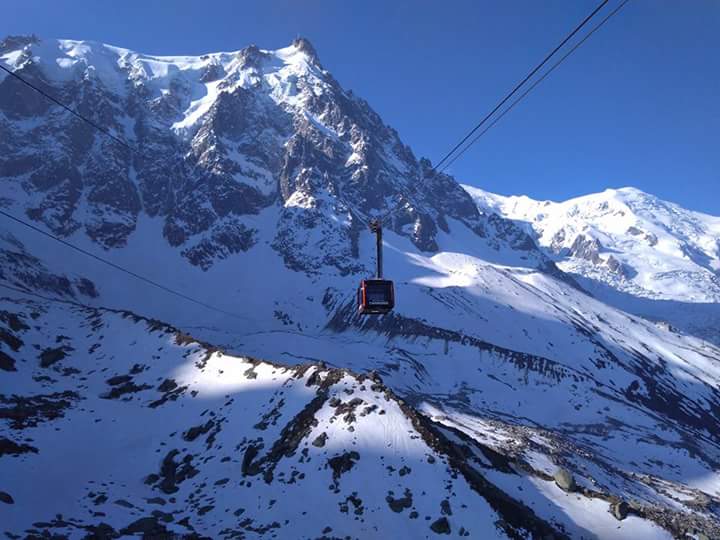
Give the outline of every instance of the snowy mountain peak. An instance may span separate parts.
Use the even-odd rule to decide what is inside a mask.
[[[260,68],[261,61],[265,60],[265,69],[280,68],[271,59],[279,60],[281,64],[301,67],[311,65],[320,69],[318,57],[311,43],[306,38],[298,38],[290,46],[275,50],[263,50],[254,45],[235,51],[203,54],[199,56],[163,56],[143,54],[124,48],[88,40],[55,39],[44,40],[34,36],[9,36],[0,43],[0,61],[18,70],[27,64],[34,64],[51,80],[68,81],[74,78],[98,75],[108,87],[119,89],[117,84],[127,77],[137,80],[155,80],[158,85],[165,85],[182,76],[202,76],[211,68],[226,76],[250,67]]]
[[[652,196],[637,188],[630,186],[624,186],[626,187],[614,188],[608,188],[604,191],[606,192],[624,194],[630,195],[645,196]]]
[[[311,60],[319,63],[319,58],[316,51],[314,47],[308,39],[304,37],[298,37],[293,41],[292,46],[296,48],[298,51],[302,52]]]
[[[142,158],[130,156],[125,148],[20,85],[19,81],[0,79],[0,133],[5,141],[18,141],[8,147],[10,184],[30,196],[8,198],[33,203],[19,210],[63,236],[81,229],[106,249],[125,246],[141,215],[164,218],[163,233],[171,246],[181,249],[184,256],[205,270],[220,260],[250,248],[259,241],[258,228],[247,218],[272,209],[281,224],[277,237],[270,241],[292,267],[314,272],[330,264],[349,274],[359,272],[358,236],[367,218],[397,207],[387,227],[425,251],[437,251],[439,232],[450,232],[450,219],[470,229],[496,252],[503,245],[520,246],[529,263],[546,266],[548,262],[513,223],[480,215],[468,194],[450,177],[437,173],[421,162],[366,102],[348,92],[322,67],[310,41],[299,37],[289,47],[265,51],[253,45],[237,51],[191,56],[155,56],[90,41],[8,38],[0,59],[26,78],[43,85],[53,95],[141,150]],[[27,161],[27,152],[54,156],[54,161]],[[306,210],[315,214],[313,221],[303,217]],[[418,192],[413,189],[421,181],[426,188]]]
[[[646,316],[671,321],[678,327],[714,340],[720,339],[716,330],[720,315],[716,307],[720,299],[720,218],[689,210],[632,187],[608,190],[559,202],[536,201],[526,197],[502,197],[465,185],[481,209],[496,212],[515,221],[535,236],[538,243],[561,269],[576,276],[586,290],[627,310]],[[693,309],[681,308],[678,303],[708,304],[693,315]]]

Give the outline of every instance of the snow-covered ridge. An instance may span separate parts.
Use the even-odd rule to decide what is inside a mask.
[[[5,529],[15,534],[57,533],[80,539],[86,534],[155,535],[199,533],[199,538],[231,538],[240,530],[248,538],[264,538],[271,530],[279,538],[313,537],[330,532],[344,536],[414,538],[448,534],[456,537],[511,538],[580,538],[592,533],[600,538],[665,539],[685,531],[718,529],[700,513],[685,513],[687,508],[705,508],[715,501],[716,482],[697,462],[683,463],[684,450],[655,439],[642,453],[662,471],[661,459],[670,459],[677,471],[675,482],[644,475],[616,478],[589,453],[561,442],[553,431],[505,423],[506,415],[479,419],[454,399],[421,401],[419,410],[399,399],[374,370],[364,375],[295,357],[286,365],[228,354],[164,324],[123,311],[92,309],[75,303],[31,298],[19,292],[0,298],[0,372],[12,386],[12,394],[0,392],[0,511]],[[587,378],[578,371],[573,376],[528,358],[520,363],[533,365],[529,390],[547,402],[548,381],[570,393]],[[582,463],[571,495],[556,485],[557,460]],[[619,481],[630,494],[637,483],[644,495],[621,508],[605,484]],[[618,422],[629,421],[615,400],[606,402]],[[644,439],[646,417],[636,409],[641,431],[622,434]],[[701,434],[696,451],[713,444]],[[509,393],[486,386],[487,397]],[[475,368],[465,359],[464,381]],[[682,470],[690,466],[697,476],[688,480]],[[499,364],[494,381],[511,365]],[[605,436],[607,448],[623,443]],[[632,463],[640,457],[629,453],[622,458]],[[592,392],[578,393],[586,401]],[[674,432],[662,434],[673,442]]]
[[[250,248],[255,233],[242,222],[244,217],[280,202],[288,209],[281,217],[284,229],[298,228],[296,208],[311,209],[335,231],[334,251],[352,257],[359,217],[380,213],[392,204],[401,203],[392,227],[426,250],[437,249],[435,238],[446,217],[454,217],[480,232],[482,220],[470,198],[452,178],[434,173],[425,160],[418,160],[364,100],[345,90],[322,66],[310,42],[300,38],[287,47],[271,51],[249,46],[237,51],[193,56],[152,56],[94,42],[13,37],[0,41],[0,59],[28,80],[44,86],[48,92],[138,149],[130,156],[126,148],[24,88],[16,79],[0,78],[0,136],[13,142],[4,154],[3,174],[9,202],[33,205],[19,210],[63,236],[92,221],[87,234],[106,248],[122,246],[136,226],[139,213],[165,216],[164,236],[194,264],[206,269],[225,256]],[[306,245],[288,258],[308,269],[320,266]],[[359,266],[342,262],[337,254],[326,257],[354,272]],[[409,188],[423,180],[428,186],[428,193],[415,193]],[[291,249],[289,238],[277,238],[278,249]],[[52,161],[29,160],[30,155],[52,156]],[[435,199],[431,192],[444,192],[444,200]],[[306,244],[310,238],[293,242]]]
[[[562,202],[536,201],[524,196],[503,197],[469,186],[464,186],[481,207],[493,210],[507,217],[530,224],[536,233],[540,244],[560,256],[568,254],[580,235],[600,243],[599,254],[606,260],[610,254],[624,264],[625,278],[644,291],[636,291],[651,297],[696,302],[720,302],[720,284],[716,281],[720,266],[720,218],[688,210],[634,188],[609,189],[601,193],[584,196]],[[692,272],[699,281],[695,282],[677,279],[675,283],[667,282],[670,272]]]
[[[538,243],[561,269],[578,277],[587,290],[625,309],[672,322],[683,328],[704,323],[710,328],[719,320],[711,307],[720,304],[720,218],[689,210],[631,187],[613,189],[560,202],[536,201],[524,196],[503,197],[469,186],[464,186],[482,209],[495,212],[514,220],[535,235]],[[694,309],[703,310],[695,318],[690,311]],[[678,302],[689,306],[685,308],[677,307]],[[654,301],[658,308],[650,307]]]
[[[275,50],[258,49],[255,45],[234,51],[216,52],[194,56],[168,56],[144,54],[128,49],[94,41],[84,40],[23,38],[22,46],[17,46],[15,41],[6,44],[1,51],[0,57],[7,66],[16,69],[21,68],[24,63],[30,61],[38,64],[45,74],[52,79],[68,80],[75,74],[72,70],[93,70],[97,76],[109,79],[125,75],[122,71],[129,66],[139,70],[148,79],[162,79],[177,71],[191,72],[195,75],[202,75],[210,66],[220,66],[229,73],[237,68],[242,57],[250,51],[255,51],[270,60],[274,59],[286,65],[293,65],[308,68],[319,65],[316,55],[309,49],[306,41],[301,38],[288,47]]]
[[[450,428],[428,421],[398,399],[376,374],[364,376],[314,363],[289,367],[246,357],[233,357],[199,342],[171,327],[130,313],[88,309],[73,303],[0,299],[2,339],[12,345],[11,354],[0,353],[0,372],[13,383],[13,396],[0,394],[0,515],[6,533],[32,535],[59,534],[72,539],[91,534],[107,538],[138,534],[164,537],[177,534],[194,538],[265,538],[268,533],[280,538],[317,537],[331,532],[342,537],[426,537],[438,534],[507,538],[526,533],[556,538],[559,530],[521,503],[506,496],[480,472],[497,469],[498,477],[512,476],[508,460],[484,458],[485,447],[471,443]],[[659,526],[633,515],[623,525],[623,531],[665,536]],[[523,474],[526,488],[558,491],[546,477]],[[606,524],[614,523],[604,500],[587,499]],[[461,457],[468,443],[478,455],[473,460]],[[556,517],[542,507],[545,519]]]
[[[252,46],[237,51],[212,53],[196,56],[160,56],[144,54],[99,42],[60,39],[56,40],[32,40],[23,47],[0,55],[0,61],[14,69],[20,69],[27,63],[33,63],[49,81],[67,82],[81,78],[98,79],[104,86],[123,96],[127,82],[141,86],[154,97],[161,97],[171,85],[184,86],[192,98],[182,117],[174,122],[173,127],[180,130],[193,128],[208,111],[222,91],[228,92],[237,87],[249,87],[262,83],[272,87],[270,94],[277,102],[299,106],[295,81],[300,77],[312,77],[316,91],[322,91],[324,72],[311,46],[303,39],[298,39],[290,46],[275,50],[265,50]],[[249,59],[258,69],[248,72],[247,68]]]

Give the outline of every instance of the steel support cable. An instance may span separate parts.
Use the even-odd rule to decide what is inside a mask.
[[[479,134],[457,154],[441,169],[438,169],[442,161],[433,167],[430,172],[442,173],[464,153],[475,142],[513,108],[537,86],[568,57],[584,43],[592,35],[627,4],[630,0],[623,0],[623,2],[611,12],[594,27],[577,43],[526,90],[507,108],[498,116],[496,117],[490,125]],[[400,194],[400,198],[404,195],[406,199],[420,191],[424,187],[425,182],[421,180],[408,192],[404,194]],[[389,211],[382,215],[380,219],[382,223],[388,218],[401,209],[403,206],[399,203]],[[576,30],[582,27],[605,3],[603,3],[589,16],[583,22]],[[468,139],[467,135],[453,150],[453,151],[460,147]],[[476,128],[481,126],[490,116],[489,114]],[[499,107],[496,107],[492,112],[496,112]],[[564,44],[568,41],[564,39]],[[513,91],[508,96],[512,95]]]
[[[32,224],[2,210],[0,210],[1,215],[36,232],[84,255],[131,276],[145,283],[190,302],[210,310],[245,321],[252,321],[249,318],[220,308],[187,295],[171,288],[131,270],[127,269],[120,265],[108,260],[54,235]]]
[[[133,152],[138,153],[132,146],[103,127],[72,108],[66,105],[59,100],[15,72],[0,64],[0,68],[11,76],[18,80],[23,84],[29,87],[78,118],[84,121],[116,142]]]
[[[589,15],[566,36],[551,52],[546,55],[542,61],[531,70],[529,74],[516,85],[477,125],[432,168],[436,170],[481,127],[496,112],[533,76],[571,39],[607,4],[609,0],[603,0]]]
[[[618,6],[604,18],[565,54],[544,73],[500,114],[482,131],[475,136],[467,145],[450,160],[445,165],[439,172],[444,172],[460,157],[479,139],[496,124],[502,118],[509,112],[532,91],[566,59],[571,55],[611,18],[623,8],[630,0],[623,0],[621,4]]]
[[[0,210],[1,215],[38,233],[54,240],[76,251],[103,263],[115,269],[125,273],[147,284],[195,304],[222,314],[246,321],[252,320],[243,316],[217,307],[180,292],[117,264],[64,240],[4,211]],[[70,113],[85,122],[127,149],[132,153],[140,157],[145,157],[143,153],[115,135],[108,130],[74,109],[68,106],[50,94],[1,64],[0,68],[11,76]]]

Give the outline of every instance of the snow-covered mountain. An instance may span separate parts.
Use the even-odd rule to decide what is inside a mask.
[[[58,99],[92,118],[137,149],[133,152],[34,93],[17,80],[2,74],[0,104],[4,117],[0,129],[3,170],[7,190],[18,190],[21,196],[5,193],[29,215],[57,234],[69,235],[79,230],[106,249],[125,246],[143,214],[160,221],[165,239],[193,264],[206,269],[219,260],[247,250],[257,243],[257,231],[241,218],[283,203],[273,244],[292,267],[310,272],[330,263],[343,272],[357,271],[358,217],[381,212],[399,203],[404,210],[397,213],[391,227],[423,250],[436,250],[436,236],[450,218],[460,220],[482,235],[484,225],[470,197],[449,177],[432,173],[427,161],[417,160],[410,150],[363,100],[346,91],[322,67],[312,46],[301,38],[288,48],[268,52],[252,46],[237,52],[190,57],[155,57],[97,43],[10,38],[0,43],[0,60],[30,79],[51,84]],[[315,238],[303,232],[310,227],[323,231],[324,249],[316,249]],[[416,183],[424,182],[424,190],[409,194]],[[42,153],[42,162],[31,158]]]
[[[74,304],[31,300],[2,303],[3,315],[18,351],[12,358],[13,395],[1,398],[10,431],[27,433],[19,442],[0,436],[3,460],[13,462],[2,474],[3,503],[23,505],[18,512],[3,512],[3,529],[31,534],[113,538],[138,534],[162,539],[177,534],[195,538],[246,537],[328,538],[333,537],[423,537],[428,531],[465,537],[492,529],[502,536],[525,531],[551,535],[554,530],[521,504],[505,499],[497,487],[484,483],[473,467],[488,468],[506,476],[512,463],[475,444],[476,458],[462,455],[467,442],[453,431],[416,414],[392,393],[376,375],[358,376],[344,370],[309,364],[289,367],[249,358],[236,358],[199,343],[171,327],[124,312],[90,309]],[[634,518],[632,527],[658,529]]]
[[[654,538],[720,536],[720,349],[709,341],[656,324],[585,293],[584,275],[570,271],[527,222],[476,202],[452,177],[434,173],[365,102],[335,82],[306,39],[274,52],[253,47],[198,57],[155,57],[97,43],[17,37],[0,42],[0,61],[134,146],[134,152],[48,102],[8,75],[0,80],[0,203],[4,210],[85,249],[223,310],[215,312],[162,292],[8,220],[0,237],[0,449],[0,522],[11,535],[61,534],[67,536],[187,533],[210,537],[285,538],[422,538],[445,534],[486,538]],[[385,226],[385,268],[396,284],[398,305],[388,316],[361,318],[354,309],[354,287],[372,269],[374,242],[364,223],[396,202],[400,209]],[[42,483],[42,496],[28,487]]]
[[[580,197],[559,203],[533,200],[527,197],[503,197],[465,185],[482,210],[496,212],[523,225],[561,269],[571,274],[590,293],[617,307],[672,326],[720,344],[720,218],[691,211],[633,188],[609,189],[602,193]]]

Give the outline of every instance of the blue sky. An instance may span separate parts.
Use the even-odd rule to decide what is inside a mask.
[[[27,0],[3,5],[0,35],[34,32],[40,36],[98,40],[152,54],[198,54],[220,50],[237,50],[253,42],[262,48],[280,48],[300,34],[315,44],[322,63],[344,86],[363,96],[418,154],[436,162],[599,2],[582,0],[432,1],[270,1],[124,1],[120,2]],[[526,194],[534,198],[559,200],[608,188],[631,185],[694,209],[720,216],[720,2],[713,0],[633,0],[470,150],[450,170],[460,181],[502,194]]]

